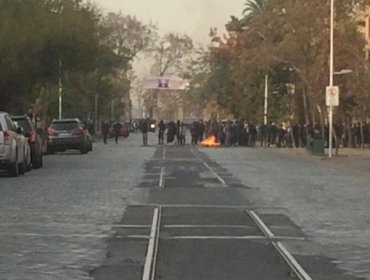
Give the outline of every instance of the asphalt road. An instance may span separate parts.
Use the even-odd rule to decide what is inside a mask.
[[[133,135],[117,144],[111,143],[105,145],[97,143],[93,152],[86,155],[77,153],[57,154],[45,158],[45,168],[33,171],[23,177],[15,178],[0,177],[0,279],[49,279],[94,279],[98,280],[123,279],[144,279],[143,275],[148,268],[154,279],[184,280],[213,279],[292,279],[293,273],[274,245],[279,244],[287,249],[302,269],[314,279],[359,279],[340,269],[340,261],[325,254],[322,244],[315,240],[315,231],[307,232],[305,228],[297,223],[285,204],[271,203],[271,196],[263,200],[266,177],[274,180],[275,173],[261,172],[261,186],[245,183],[249,173],[257,174],[252,157],[248,162],[240,156],[248,150],[227,149],[209,150],[195,147],[157,146],[141,147],[139,135]],[[242,173],[240,163],[250,168]],[[264,153],[264,159],[268,162],[269,156]],[[255,167],[259,166],[260,161],[256,160]],[[302,205],[303,213],[308,208]],[[271,159],[276,160],[275,155],[271,155]],[[153,244],[153,253],[149,250]]]

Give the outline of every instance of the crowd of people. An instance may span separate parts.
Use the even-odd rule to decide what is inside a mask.
[[[328,147],[329,133],[329,129],[327,125],[321,126],[320,124],[310,125],[312,124],[304,125],[297,124],[291,125],[285,122],[279,123],[271,122],[266,125],[251,121],[241,120],[232,121],[230,120],[218,121],[214,120],[206,121],[201,120],[195,121],[190,124],[179,121],[173,121],[165,122],[161,120],[156,126],[156,130],[158,134],[158,145],[173,144],[183,145],[187,143],[187,137],[190,136],[191,144],[196,145],[200,144],[203,140],[211,136],[215,136],[216,140],[221,146],[270,147],[306,147],[311,139],[322,140],[324,146]],[[354,122],[349,126],[344,124],[334,124],[333,145],[340,147],[351,147],[355,148],[366,147],[370,147],[370,123],[362,124],[358,122]],[[147,146],[148,142],[147,132],[151,130],[149,126],[150,122],[144,120],[138,125],[138,129],[143,133],[143,144]]]

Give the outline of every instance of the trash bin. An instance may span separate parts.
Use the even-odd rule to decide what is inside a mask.
[[[321,139],[308,138],[307,143],[307,148],[312,154],[317,155],[324,155],[325,153],[325,141]]]

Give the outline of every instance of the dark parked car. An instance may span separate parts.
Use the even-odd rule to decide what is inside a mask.
[[[54,120],[48,129],[48,137],[47,150],[49,154],[53,154],[56,152],[63,152],[67,150],[74,149],[79,150],[82,154],[86,154],[93,149],[92,138],[90,134],[86,128],[80,120],[76,118],[77,119],[68,119]]]
[[[127,123],[120,123],[121,126],[119,136],[128,137],[130,132],[129,131],[129,127]],[[115,136],[114,129],[114,125],[118,123],[114,123],[110,126],[109,131],[109,137],[111,138]]]
[[[42,134],[42,130],[38,129],[36,129],[30,118],[26,115],[22,115],[20,116],[11,116],[11,118],[17,125],[17,126],[22,128],[23,134],[24,136],[28,138],[28,142],[30,146],[31,150],[31,157],[32,167],[35,168],[41,168],[43,165],[43,140],[41,134]]]

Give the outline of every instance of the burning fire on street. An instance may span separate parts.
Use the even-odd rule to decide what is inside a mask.
[[[200,143],[200,146],[205,147],[220,147],[221,145],[217,140],[215,136],[211,135]]]

